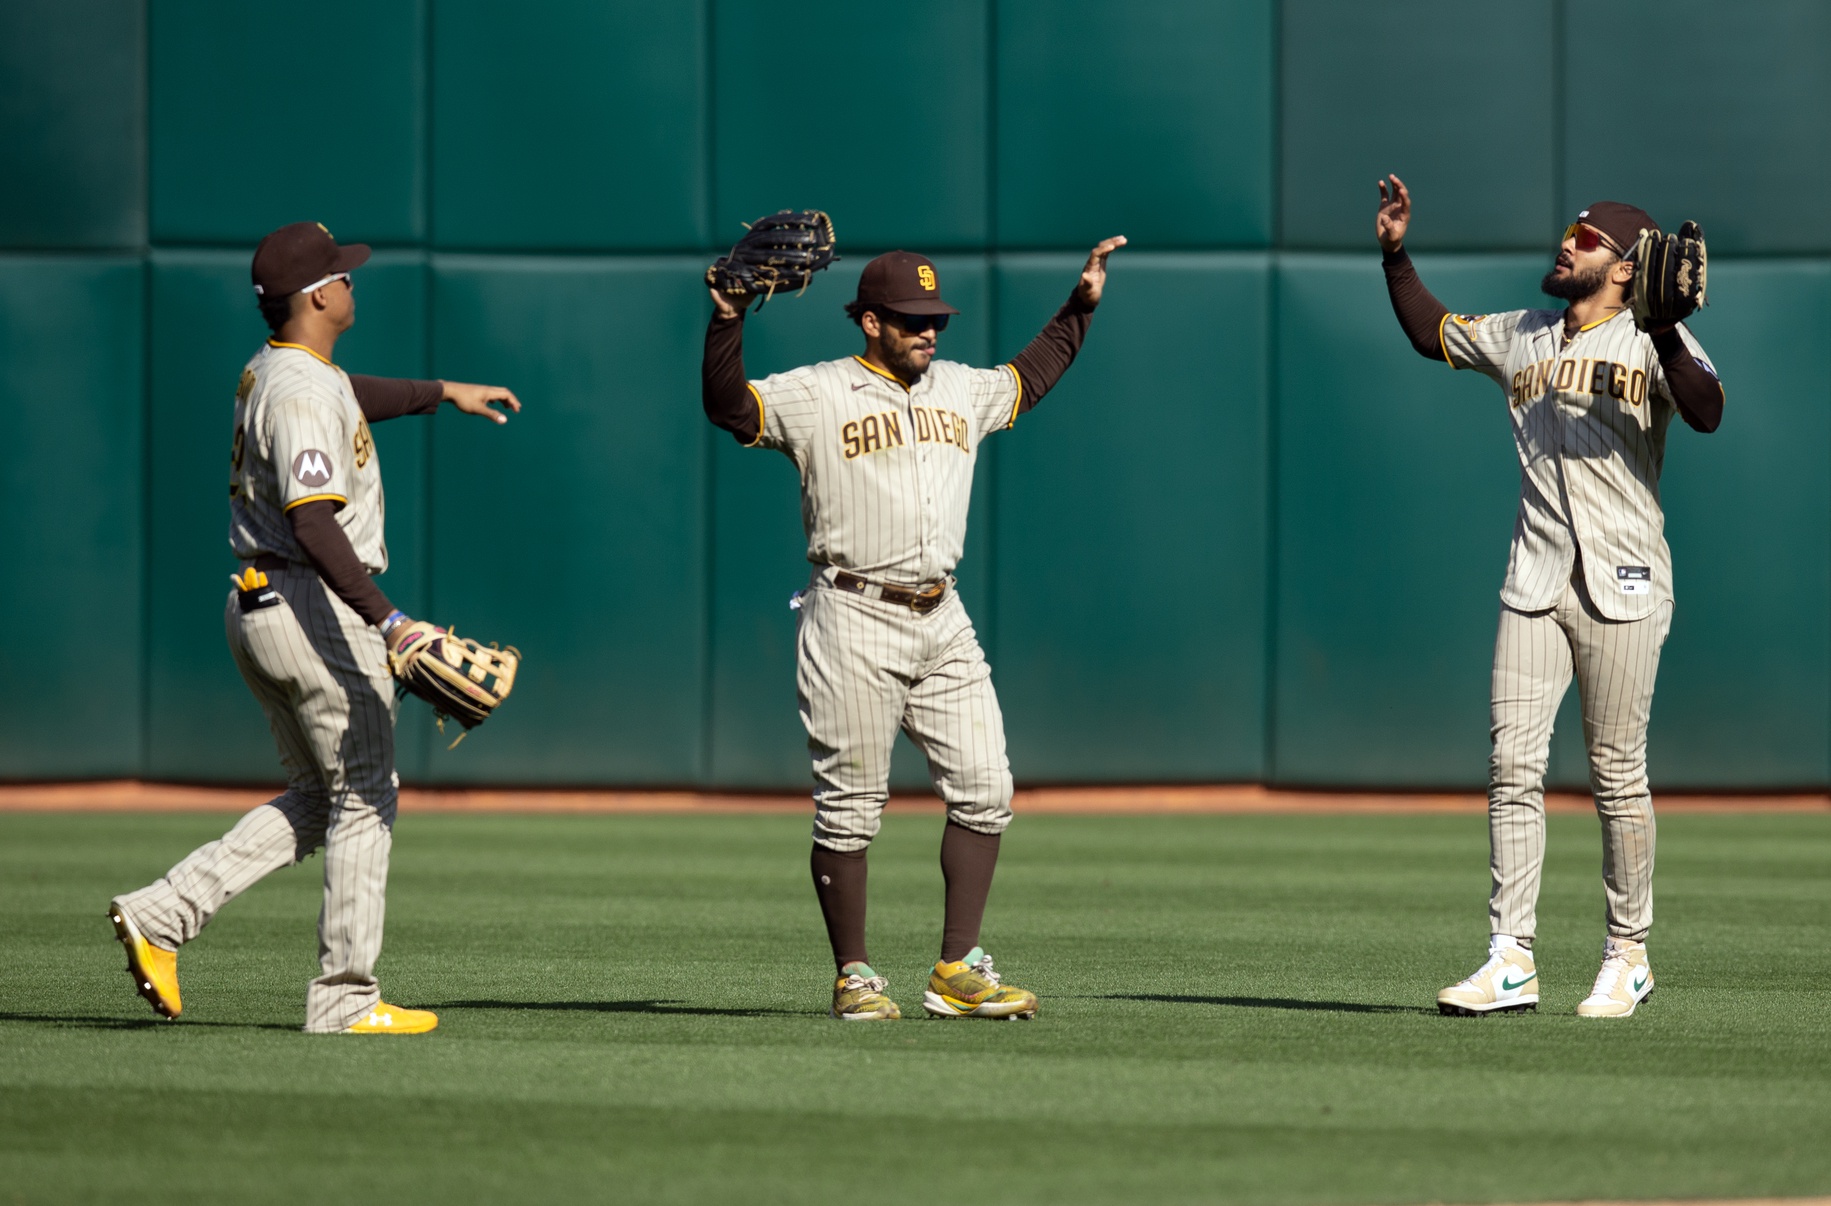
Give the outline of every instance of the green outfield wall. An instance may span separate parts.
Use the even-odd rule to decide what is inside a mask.
[[[528,660],[513,703],[450,754],[415,703],[403,721],[402,772],[416,782],[801,787],[808,779],[793,690],[791,592],[805,580],[794,473],[784,457],[742,450],[703,421],[697,394],[705,261],[759,212],[814,205],[833,212],[846,258],[801,298],[776,301],[748,325],[752,374],[850,353],[858,341],[839,309],[869,254],[900,246],[933,253],[962,315],[942,352],[984,364],[1013,355],[1066,294],[1093,240],[1129,235],[1082,358],[1046,404],[985,448],[961,588],[993,660],[1020,782],[1237,781],[1381,787],[1476,787],[1486,777],[1488,664],[1518,480],[1503,400],[1491,383],[1417,358],[1390,315],[1371,235],[1375,177],[1397,170],[1416,191],[1415,250],[1426,282],[1458,311],[1530,306],[1556,234],[1584,202],[1614,196],[1710,232],[1712,306],[1692,323],[1728,384],[1725,424],[1708,439],[1674,424],[1664,485],[1679,602],[1653,715],[1652,776],[1662,788],[1825,788],[1831,768],[1831,6],[1817,0],[1476,4],[1426,0],[936,0],[919,8],[833,4],[794,12],[757,0],[369,0],[0,0],[0,389],[7,431],[0,557],[10,688],[0,695],[0,778],[270,779],[275,755],[222,641],[229,423],[237,371],[264,334],[247,283],[247,257],[265,230],[305,218],[377,247],[339,363],[354,371],[510,383],[528,410],[499,431],[449,413],[378,429],[389,497],[390,595],[406,609],[520,645]],[[1581,738],[1568,700],[1553,751],[1554,778],[1583,782]],[[898,779],[923,781],[906,747]]]

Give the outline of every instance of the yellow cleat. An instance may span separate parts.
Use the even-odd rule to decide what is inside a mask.
[[[438,1017],[432,1011],[409,1009],[378,1002],[365,1016],[342,1032],[346,1034],[394,1034],[407,1035],[427,1033],[438,1028]]]
[[[1536,1012],[1539,999],[1539,984],[1532,952],[1519,945],[1516,939],[1507,935],[1490,935],[1489,959],[1469,977],[1440,991],[1437,998],[1439,1010],[1444,1016],[1481,1016],[1489,1013]]]
[[[992,959],[980,947],[976,947],[958,962],[936,962],[924,999],[924,1009],[935,1017],[981,1017],[1001,1019],[1034,1019],[1039,1003],[1034,993],[1012,986],[1002,985],[1000,975],[994,971]]]
[[[900,1007],[884,994],[888,982],[865,963],[848,963],[836,981],[830,1016],[845,1021],[896,1020],[901,1018]]]
[[[133,980],[137,991],[159,1015],[173,1020],[183,1011],[176,970],[176,952],[156,946],[149,942],[118,902],[112,901],[107,913],[115,929],[116,936],[126,950],[128,961],[127,972]]]

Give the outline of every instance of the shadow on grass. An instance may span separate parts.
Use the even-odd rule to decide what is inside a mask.
[[[216,1021],[172,1020],[157,1018],[132,1018],[38,1014],[0,1011],[0,1023],[15,1022],[53,1026],[101,1030],[127,1030],[214,1028],[245,1030],[263,1030],[302,1033],[299,1026],[276,1023],[247,1023]]]
[[[551,1001],[459,1000],[425,1006],[431,1009],[525,1010],[656,1014],[660,1015],[740,1018],[813,1016],[809,1011],[760,1008],[717,1008],[690,1006],[678,1001],[661,1000]]]
[[[1193,1005],[1205,1005],[1268,1009],[1383,1014],[1419,1014],[1437,1016],[1436,1008],[1318,1000],[1232,996],[1145,994],[1108,994],[1078,999],[1129,1001]]]

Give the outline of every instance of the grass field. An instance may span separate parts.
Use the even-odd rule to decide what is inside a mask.
[[[939,933],[938,817],[893,815],[872,854],[872,955],[911,1019],[850,1027],[824,1019],[829,965],[807,876],[804,817],[404,817],[398,827],[382,985],[393,1002],[438,1008],[442,1029],[418,1039],[311,1038],[296,1032],[315,955],[318,860],[273,877],[231,906],[182,956],[185,1018],[158,1024],[130,988],[102,911],[111,893],[144,883],[230,821],[221,816],[0,815],[0,1202],[506,1201],[955,1203],[1439,1202],[1805,1194],[1831,1192],[1831,815],[1681,816],[1662,820],[1654,998],[1627,1022],[1581,1022],[1571,1012],[1594,974],[1602,933],[1595,820],[1554,816],[1538,953],[1546,1000],[1538,1016],[1444,1019],[1431,1006],[1436,989],[1478,964],[1485,948],[1486,828],[1480,817],[1023,817],[1008,840],[985,937],[1003,972],[1042,996],[1034,1024],[921,1019],[919,989]]]

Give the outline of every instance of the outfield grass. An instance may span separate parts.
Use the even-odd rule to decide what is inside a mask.
[[[1043,1014],[1030,1024],[923,1020],[919,990],[939,932],[938,817],[892,816],[872,854],[872,952],[911,1018],[877,1026],[828,1022],[825,946],[806,873],[807,821],[794,817],[405,817],[398,828],[383,983],[390,1001],[440,1010],[440,1032],[418,1039],[323,1038],[296,1033],[315,956],[318,860],[273,877],[229,908],[183,955],[184,1020],[158,1024],[131,990],[102,911],[110,894],[145,882],[230,820],[219,816],[0,816],[0,1201],[507,1201],[952,1203],[1409,1202],[1827,1193],[1831,1191],[1830,816],[1680,816],[1662,820],[1654,998],[1627,1022],[1580,1021],[1571,1012],[1593,977],[1603,932],[1595,821],[1554,816],[1538,951],[1545,998],[1538,1016],[1444,1019],[1431,1006],[1437,988],[1477,965],[1485,948],[1486,828],[1480,817],[1031,817],[1012,830],[985,937],[1008,978],[1040,992]]]

